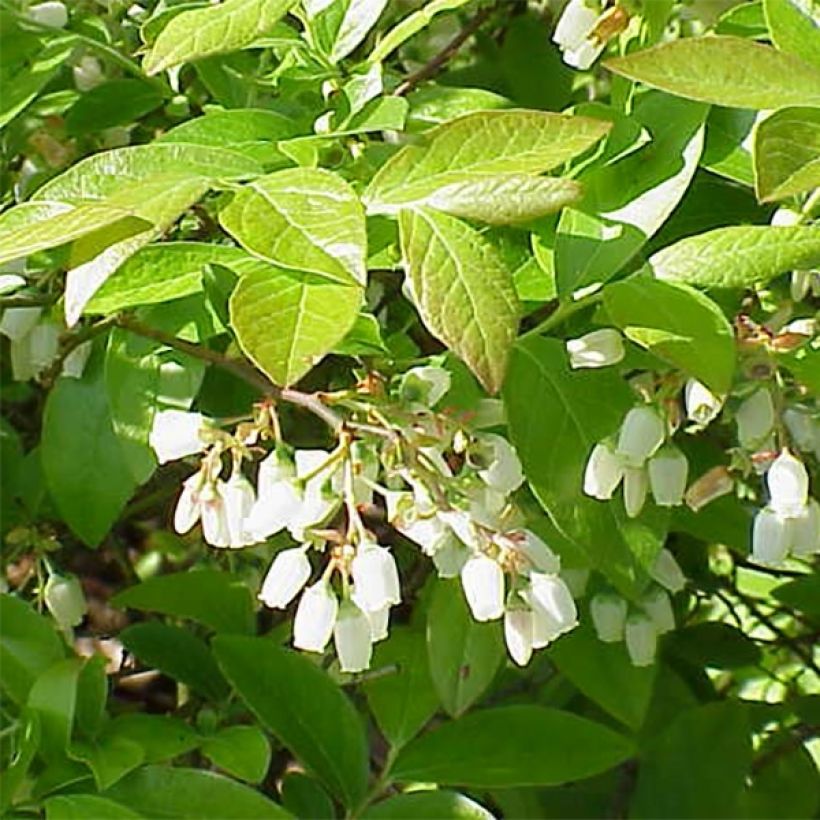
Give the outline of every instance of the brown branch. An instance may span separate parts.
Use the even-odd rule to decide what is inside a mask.
[[[481,9],[443,49],[431,58],[428,62],[415,72],[409,75],[393,92],[394,96],[404,96],[414,89],[420,83],[429,79],[439,72],[449,60],[453,58],[462,46],[483,24],[499,6],[500,1]]]

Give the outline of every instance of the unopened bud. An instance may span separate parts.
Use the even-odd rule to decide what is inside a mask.
[[[76,576],[51,574],[46,583],[44,590],[44,599],[47,607],[61,628],[65,630],[76,626],[82,621],[87,609],[86,600],[80,583]]]
[[[767,474],[766,479],[770,495],[770,501],[769,506],[777,513],[784,516],[796,516],[801,514],[807,504],[809,479],[805,466],[785,448],[771,466]]]
[[[650,617],[655,627],[657,634],[660,635],[674,630],[675,625],[674,616],[670,599],[668,593],[662,589],[656,588],[645,595],[641,603],[644,610]]]
[[[797,556],[806,556],[820,552],[820,504],[814,499],[809,499],[807,506],[801,515],[791,519],[792,534],[791,543],[792,552]]]
[[[38,24],[52,28],[64,28],[68,22],[68,13],[65,5],[61,2],[44,2],[28,8],[28,17]]]
[[[640,513],[644,505],[648,488],[648,481],[647,472],[644,467],[626,467],[624,471],[624,504],[627,515],[631,518],[637,517]]]
[[[760,510],[757,514],[754,521],[752,539],[752,560],[763,565],[776,566],[781,565],[787,557],[792,540],[792,520],[780,515],[769,506]]]
[[[593,597],[590,603],[590,610],[594,628],[600,641],[610,643],[617,642],[623,640],[628,608],[626,600],[616,594],[600,593]]]
[[[658,554],[649,571],[650,576],[660,585],[673,594],[679,592],[685,587],[686,581],[686,577],[682,571],[673,554],[669,550],[664,548]]]
[[[624,468],[622,459],[605,441],[595,445],[590,455],[585,469],[583,489],[585,494],[601,500],[611,499],[613,494],[623,477]]]
[[[753,449],[757,446],[769,435],[773,428],[775,420],[775,411],[770,391],[766,388],[760,388],[745,400],[739,407],[736,414],[739,440],[742,446],[748,449]]]
[[[655,625],[649,617],[643,614],[632,614],[627,620],[625,631],[625,639],[628,653],[632,664],[637,667],[649,666],[654,663],[657,645],[657,633]]]
[[[648,462],[649,481],[653,497],[657,505],[667,507],[680,505],[684,494],[688,473],[688,462],[685,455],[677,448],[671,445],[667,445],[657,452]]]

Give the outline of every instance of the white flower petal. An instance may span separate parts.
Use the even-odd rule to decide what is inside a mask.
[[[680,567],[673,555],[669,550],[664,548],[658,554],[649,571],[650,577],[667,590],[674,594],[683,590],[686,584],[686,577]]]
[[[177,533],[182,534],[187,533],[200,520],[200,504],[199,493],[203,482],[201,473],[197,472],[183,482],[183,488],[176,506],[174,516],[174,528]]]
[[[364,671],[369,667],[372,655],[372,642],[370,622],[363,611],[351,601],[345,601],[340,607],[333,631],[336,651],[341,671],[349,673],[354,673]]]
[[[771,433],[775,422],[775,411],[770,391],[766,388],[760,388],[745,400],[739,407],[735,416],[738,428],[738,437],[742,446],[748,449],[754,449]]]
[[[656,588],[646,594],[642,600],[641,605],[652,621],[658,635],[673,631],[675,627],[674,615],[669,594],[663,589]]]
[[[629,656],[632,664],[637,667],[648,666],[654,664],[657,644],[657,631],[651,619],[644,614],[633,614],[627,620],[625,631],[625,640]]]
[[[306,588],[301,597],[294,620],[293,633],[294,646],[307,651],[323,652],[331,637],[339,608],[338,601],[328,582],[323,579]]]
[[[489,487],[503,494],[508,494],[520,487],[524,480],[522,465],[514,448],[504,437],[495,434],[483,433],[476,436],[479,442],[490,451],[490,462],[488,467],[478,471],[479,476]]]
[[[623,640],[628,608],[626,600],[616,594],[600,593],[594,596],[589,604],[594,628],[598,637],[602,642],[613,643]]]
[[[666,507],[677,506],[682,503],[688,476],[688,462],[685,455],[677,448],[671,445],[667,445],[659,450],[648,462],[649,481],[653,497],[657,505]]]
[[[487,621],[499,618],[504,614],[504,576],[501,568],[496,561],[483,554],[479,554],[468,559],[461,570],[461,581],[467,601],[473,616],[478,621]]]
[[[158,411],[154,416],[152,428],[149,438],[149,444],[154,450],[160,464],[200,452],[204,449],[204,443],[200,436],[200,431],[206,423],[204,418],[201,414],[172,409]]]
[[[578,615],[576,606],[568,587],[560,577],[543,573],[533,572],[530,576],[530,602],[534,610],[541,610],[548,615],[558,629],[560,634],[573,629],[578,623]]]
[[[792,519],[782,516],[772,508],[767,507],[758,511],[754,520],[752,538],[752,560],[763,565],[778,566],[784,562],[788,554],[793,538],[793,532]]]
[[[820,504],[814,499],[810,499],[802,516],[795,517],[791,520],[792,532],[792,550],[795,556],[806,556],[820,552]]]
[[[267,607],[285,609],[308,582],[311,572],[311,565],[307,555],[307,548],[304,546],[280,551],[276,556],[267,573],[258,597]]]
[[[360,544],[351,563],[351,573],[360,604],[366,611],[377,611],[387,605],[400,603],[400,589],[398,573],[395,561],[389,550],[374,543],[365,542]]]
[[[229,547],[234,548],[240,548],[255,542],[246,529],[246,522],[255,502],[255,492],[249,481],[237,470],[232,475],[223,488],[222,492],[229,538]]]
[[[639,406],[631,409],[627,414],[620,429],[617,447],[617,452],[628,466],[639,467],[660,448],[665,436],[665,428],[664,421],[654,409],[647,406]]]
[[[505,640],[510,656],[516,664],[523,667],[529,663],[533,652],[534,630],[534,616],[530,609],[507,609],[504,614],[504,632]]]
[[[598,368],[612,365],[621,361],[626,356],[622,337],[619,331],[611,328],[603,328],[586,334],[579,338],[567,340],[566,349],[569,356],[571,369],[585,368]]]
[[[648,490],[648,479],[647,470],[643,467],[626,467],[624,471],[624,504],[627,515],[631,518],[637,517],[643,508]]]
[[[585,494],[601,500],[611,499],[615,490],[622,480],[624,472],[623,461],[608,444],[602,442],[595,445],[586,464],[583,488]]]
[[[720,413],[723,403],[721,399],[716,396],[704,385],[696,379],[689,379],[685,385],[684,396],[687,418],[701,425],[707,425]]]
[[[799,516],[805,508],[808,498],[809,479],[805,466],[785,448],[769,468],[766,479],[770,495],[770,501],[769,506],[778,513],[785,516]]]

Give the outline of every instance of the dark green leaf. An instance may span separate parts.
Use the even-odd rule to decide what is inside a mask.
[[[436,820],[493,820],[493,815],[478,803],[459,793],[442,790],[433,790],[398,795],[373,805],[362,816],[369,819],[414,820],[421,818],[436,818]]]
[[[206,738],[202,745],[202,752],[215,765],[229,774],[239,779],[253,783],[263,782],[270,765],[271,753],[270,743],[264,733],[256,726],[237,725],[224,728],[212,736]]]
[[[74,136],[132,123],[161,105],[164,97],[161,87],[134,79],[116,79],[103,83],[82,95],[66,114],[65,121],[66,130],[70,135]]]
[[[74,722],[78,680],[84,662],[78,658],[71,658],[58,661],[40,674],[34,682],[28,694],[27,705],[30,709],[38,713],[42,737],[40,751],[43,757],[50,761],[62,759],[68,744]]]
[[[87,794],[69,794],[55,796],[46,800],[44,804],[46,820],[90,820],[94,818],[109,820],[129,820],[133,818],[139,818],[144,817],[126,806],[103,797]]]

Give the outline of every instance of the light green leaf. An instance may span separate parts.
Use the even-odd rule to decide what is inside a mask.
[[[402,211],[399,220],[402,251],[417,307],[425,324],[431,332],[465,361],[490,393],[498,392],[503,382],[510,350],[517,332],[519,308],[511,273],[492,245],[472,228],[455,218],[429,210]]]
[[[426,83],[409,94],[407,99],[410,104],[410,111],[408,117],[408,131],[426,131],[429,127],[439,125],[469,113],[514,107],[512,102],[499,94],[484,89],[453,87]]]
[[[363,290],[356,285],[339,284],[315,275],[290,272],[268,266],[263,270],[242,277],[230,299],[231,324],[243,351],[278,385],[292,385],[303,376],[346,335],[357,319],[363,296]]]
[[[603,725],[567,712],[536,706],[520,705],[481,710],[446,724],[414,741],[401,751],[392,771],[393,777],[400,782],[433,782],[444,785],[463,785],[484,788],[537,785],[556,785],[589,777],[607,770],[629,758],[634,750],[630,741]]]
[[[0,593],[0,620],[4,626],[0,634],[0,665],[4,671],[0,680],[4,693],[17,704],[24,704],[33,683],[42,673],[65,655],[64,647],[54,628],[52,621],[34,611],[32,607],[21,599],[6,593]]]
[[[62,758],[68,745],[74,721],[78,680],[84,661],[76,657],[57,661],[38,676],[28,693],[27,706],[39,715],[42,737],[40,752],[49,762]]]
[[[365,254],[367,244],[363,209],[353,189],[336,174],[322,169],[287,169],[258,179],[242,188],[227,207],[220,212],[220,224],[247,250],[265,260],[296,271],[316,274],[346,284],[366,282]]]
[[[253,160],[239,153],[223,148],[177,144],[156,143],[147,145],[131,146],[98,153],[82,160],[37,190],[31,201],[48,200],[75,203],[102,200],[122,191],[126,202],[131,197],[141,197],[138,184],[149,178],[164,176],[222,180],[249,178],[262,173],[261,167]]]
[[[486,176],[495,176],[540,174],[565,162],[590,148],[608,132],[612,125],[602,120],[537,111],[498,110],[472,113],[442,125],[425,134],[426,144],[406,146],[389,160],[373,179],[363,197],[370,213],[391,213],[410,203],[425,201],[440,188],[474,181],[476,185],[487,184]],[[478,186],[473,195],[482,194]]]
[[[144,59],[143,66],[148,75],[153,75],[183,63],[248,47],[259,37],[270,31],[278,20],[294,5],[295,0],[227,0],[219,5],[185,11],[173,18],[158,36]]]
[[[439,579],[436,583],[427,618],[427,650],[430,674],[441,704],[450,715],[458,717],[483,695],[494,679],[505,656],[500,623],[478,622],[472,618],[459,582],[454,579]]]
[[[615,325],[623,330],[626,336],[661,358],[702,382],[717,394],[726,394],[731,386],[735,363],[735,342],[732,327],[718,306],[705,295],[680,283],[675,284],[654,279],[646,275],[637,275],[604,287],[603,297],[607,315]]]
[[[702,167],[722,176],[750,187],[754,185],[754,175],[751,151],[746,149],[751,132],[755,124],[756,112],[752,110],[712,107],[707,120],[705,145],[700,163]]]
[[[91,741],[74,741],[68,750],[69,758],[85,763],[92,771],[97,788],[102,791],[110,787],[141,764],[144,758],[142,746],[127,737],[107,735],[99,739]]]
[[[324,671],[299,653],[279,647],[271,639],[253,638],[231,638],[220,636],[214,642],[214,650],[225,675],[251,710],[268,730],[327,785],[334,795],[348,806],[356,806],[367,790],[367,743],[361,718],[350,701]]]
[[[658,279],[683,282],[703,287],[742,288],[765,284],[779,274],[796,269],[811,269],[820,266],[820,226],[731,226],[688,237],[654,254],[648,261]]]
[[[324,0],[307,0],[304,4],[309,16],[309,23],[313,38],[323,53],[334,63],[349,55],[362,41],[377,21],[387,4],[387,0],[335,0],[329,3]]]
[[[776,201],[810,191],[820,186],[820,108],[796,107],[779,110],[759,124],[755,132],[754,151],[755,186],[758,199],[764,202]]]
[[[820,70],[794,56],[744,38],[721,36],[709,36],[674,41],[628,55],[607,60],[603,65],[615,73],[683,97],[723,106],[762,109],[774,109],[792,105],[820,105]]]
[[[566,297],[583,287],[607,281],[628,262],[647,240],[658,231],[684,196],[696,172],[703,145],[705,118],[709,108],[702,104],[673,98],[658,92],[651,92],[641,96],[635,105],[631,121],[652,135],[651,141],[602,166],[594,165],[578,176],[585,189],[584,200],[578,207],[565,210],[561,215],[555,240],[555,258],[556,280],[559,295]]]
[[[207,817],[222,820],[258,820],[262,818],[286,818],[291,816],[281,806],[262,795],[259,791],[216,773],[198,769],[152,765],[143,767],[125,777],[105,792],[104,796],[130,807],[151,818],[184,818],[188,820],[202,820]]]
[[[127,738],[137,743],[142,747],[146,764],[170,760],[194,749],[200,744],[200,739],[196,732],[181,719],[163,715],[135,712],[120,715],[111,719],[106,726],[106,735]]]
[[[202,746],[202,752],[211,762],[224,771],[233,776],[251,783],[261,783],[269,769],[271,758],[271,749],[270,742],[260,728],[254,725],[236,725],[226,727],[206,739]]]
[[[560,532],[586,554],[594,568],[598,568],[626,597],[635,598],[647,584],[646,573],[665,539],[667,516],[661,511],[647,506],[639,518],[629,519],[619,498],[608,501],[597,501],[582,492],[584,470],[588,456],[597,442],[616,433],[626,413],[634,403],[633,394],[619,375],[612,370],[570,371],[563,343],[555,339],[532,337],[520,341],[514,349],[504,395],[511,438],[521,458],[527,478],[536,496]]]
[[[154,577],[120,592],[111,599],[113,606],[152,611],[197,621],[218,632],[247,633],[252,631],[254,622],[253,607],[249,589],[242,581],[229,573],[210,570],[201,570],[194,572],[182,572]],[[214,607],[214,601],[219,601],[219,607]]]
[[[121,804],[97,795],[85,794],[66,794],[48,798],[44,804],[46,820],[89,820],[89,818],[105,818],[105,820],[138,820],[144,816]]]
[[[48,489],[60,515],[74,533],[89,546],[97,546],[117,519],[137,486],[113,428],[101,363],[92,358],[83,379],[59,379],[46,400],[41,443],[41,460]]]
[[[368,820],[418,820],[418,818],[436,818],[436,820],[494,820],[494,816],[486,809],[478,803],[464,795],[455,792],[435,789],[431,791],[422,791],[396,795],[371,806],[362,816]]]
[[[793,0],[764,0],[763,7],[766,21],[774,44],[783,51],[792,53],[820,70],[820,21],[818,17],[816,4],[809,2],[808,11],[814,10],[814,19]]]

